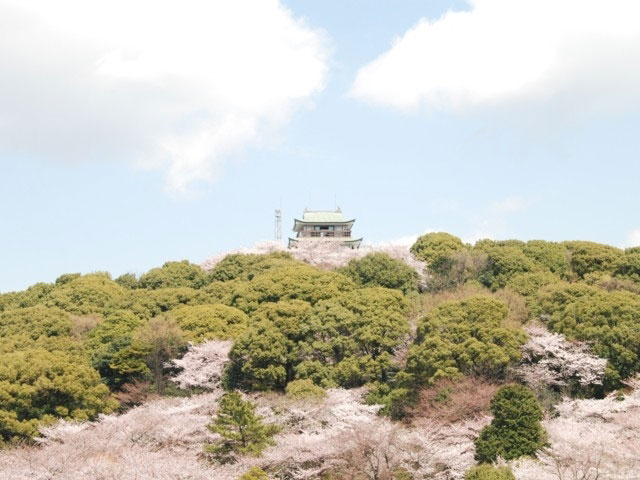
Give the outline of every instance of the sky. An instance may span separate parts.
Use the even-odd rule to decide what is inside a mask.
[[[0,0],[0,292],[19,290],[40,281],[50,282],[65,272],[142,273],[169,260],[203,261],[210,256],[273,238],[273,209],[282,208],[284,238],[305,207],[318,210],[341,207],[346,216],[357,218],[353,231],[368,243],[407,242],[428,231],[448,231],[469,242],[482,238],[506,239],[591,240],[623,247],[640,245],[640,134],[640,3],[634,0],[458,0],[389,2],[385,0],[236,0],[232,1],[71,0]]]

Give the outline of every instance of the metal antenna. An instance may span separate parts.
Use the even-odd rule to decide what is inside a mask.
[[[282,238],[282,217],[281,208],[279,208],[275,210],[274,226],[274,240],[279,242]]]

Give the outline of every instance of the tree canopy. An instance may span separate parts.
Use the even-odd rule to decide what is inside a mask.
[[[418,287],[418,273],[403,261],[395,259],[384,253],[371,253],[360,259],[351,260],[347,266],[339,271],[352,279],[358,285],[367,287],[378,286],[393,289],[397,289],[406,294],[417,291]]]
[[[544,446],[546,439],[545,433],[540,423],[543,417],[542,410],[533,392],[521,385],[508,385],[499,390],[491,401],[491,410],[493,417],[491,424],[482,430],[476,442],[476,458],[479,462],[488,463],[494,462],[499,457],[509,461],[525,455],[531,456]]]
[[[441,232],[429,233],[420,236],[412,246],[411,251],[416,257],[430,264],[435,262],[441,258],[446,257],[465,248],[463,242],[457,237],[448,233]]]

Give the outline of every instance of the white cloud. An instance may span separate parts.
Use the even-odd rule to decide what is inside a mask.
[[[142,165],[164,167],[170,191],[185,192],[196,182],[214,180],[222,160],[283,124],[294,110],[325,85],[328,51],[324,33],[312,29],[274,0],[187,0],[180,2],[157,0],[113,0],[105,3],[95,0],[0,0],[0,151],[75,160],[133,157]]]
[[[469,0],[470,11],[449,12],[436,21],[422,19],[395,42],[391,49],[360,69],[351,90],[352,95],[363,100],[400,109],[414,109],[426,106],[444,109],[461,110],[481,107],[554,100],[577,108],[589,104],[598,108],[637,108],[640,102],[640,3],[636,0]]]
[[[640,228],[634,230],[628,235],[626,243],[626,247],[635,247],[640,246]]]

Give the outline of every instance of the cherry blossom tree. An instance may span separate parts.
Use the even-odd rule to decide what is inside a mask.
[[[417,272],[420,276],[422,286],[426,285],[427,278],[425,272],[426,263],[418,259],[412,254],[408,245],[385,244],[365,245],[357,249],[346,248],[335,242],[317,240],[299,242],[297,246],[289,249],[280,243],[271,241],[257,243],[254,247],[235,250],[209,258],[201,264],[202,268],[209,270],[213,268],[226,256],[233,253],[246,254],[267,254],[282,251],[288,251],[295,259],[323,269],[333,269],[347,265],[351,260],[362,258],[368,254],[377,252],[386,253],[391,257],[403,261]]]
[[[176,384],[176,385],[183,389],[194,388],[202,388],[208,390],[213,390],[219,387],[222,373],[225,365],[228,361],[228,355],[232,345],[232,341],[226,341],[210,340],[197,345],[190,344],[188,351],[182,358],[170,361],[170,367],[179,368],[180,372],[170,380]]]
[[[615,393],[603,399],[590,399],[566,400],[555,407],[559,416],[546,420],[543,424],[549,435],[549,446],[538,453],[538,460],[523,460],[513,465],[517,480],[628,480],[637,479],[640,468],[640,380],[629,381],[629,387],[635,390],[623,397]]]
[[[567,385],[571,379],[583,386],[602,384],[607,361],[591,353],[588,345],[581,342],[568,342],[563,335],[549,332],[546,328],[538,325],[534,325],[526,328],[529,338],[528,342],[521,348],[523,359],[521,365],[515,369],[515,373],[528,385],[534,388],[545,385],[561,387]]]

